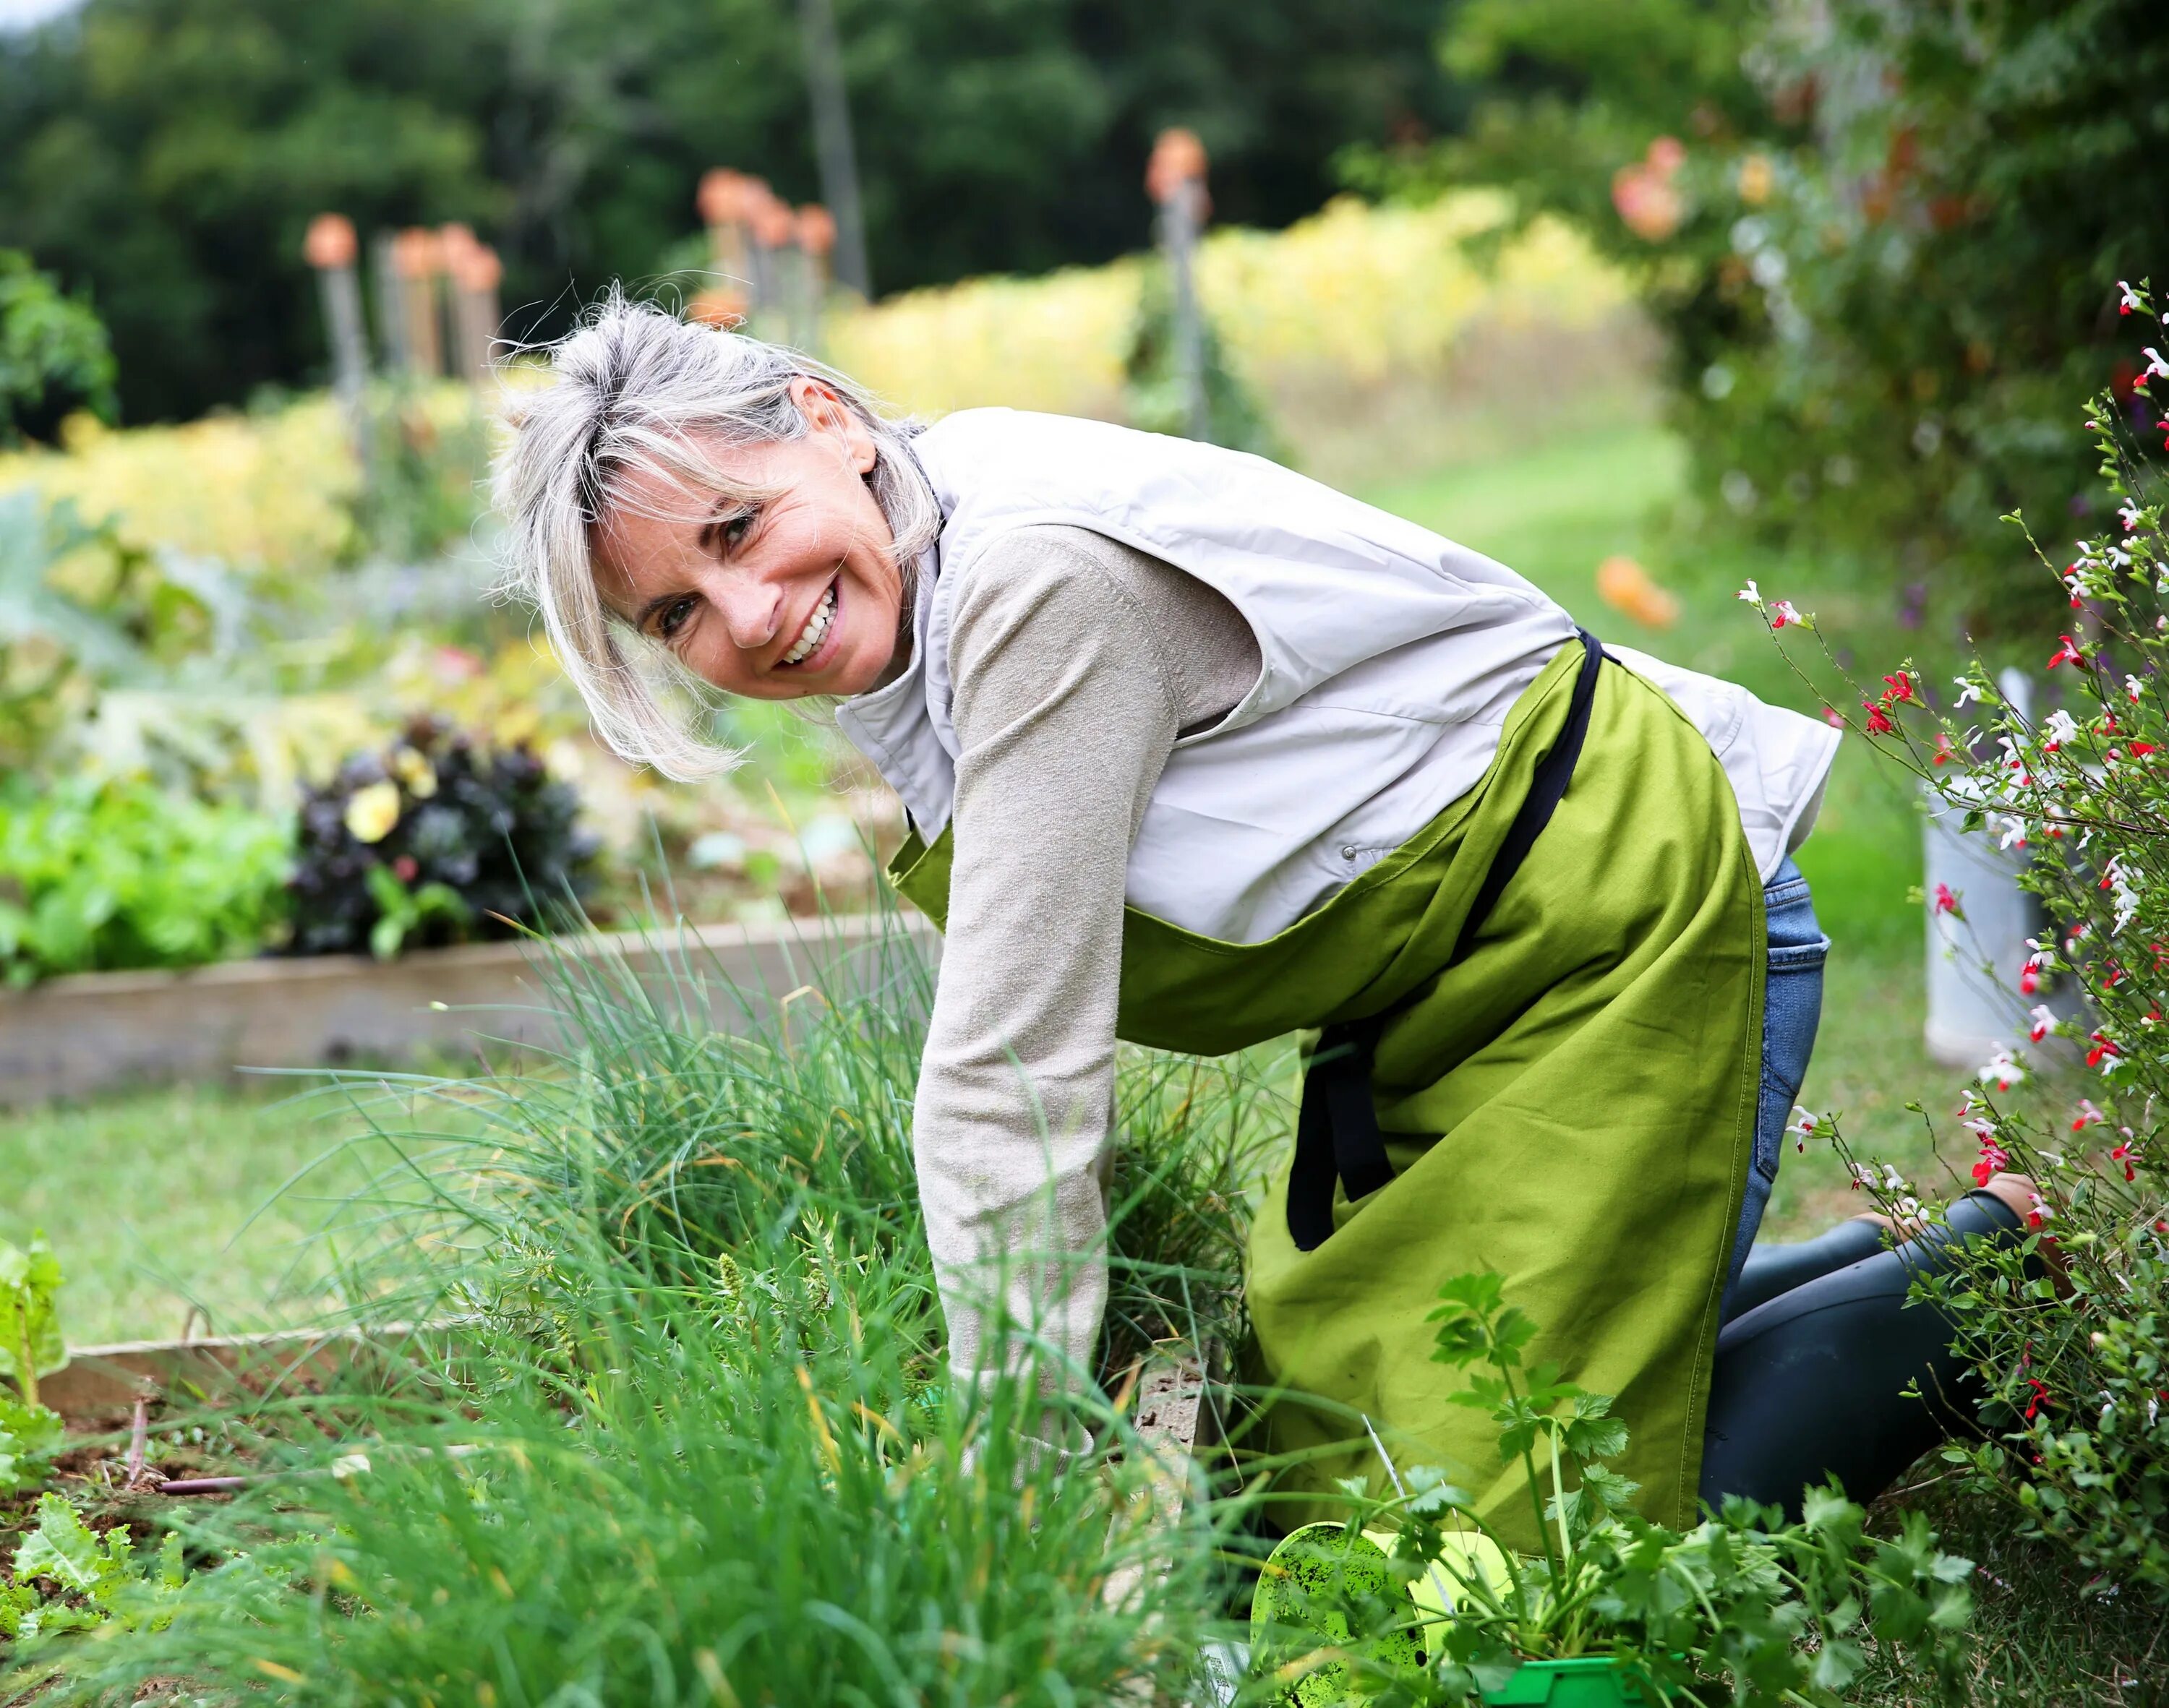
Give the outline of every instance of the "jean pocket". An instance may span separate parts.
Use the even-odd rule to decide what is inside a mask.
[[[1810,942],[1788,944],[1772,942],[1766,950],[1766,963],[1769,974],[1774,977],[1793,973],[1820,973],[1827,959],[1831,940],[1819,934]]]

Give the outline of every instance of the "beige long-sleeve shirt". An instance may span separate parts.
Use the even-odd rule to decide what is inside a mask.
[[[1057,1358],[1042,1365],[1049,1389],[1088,1384],[1106,1292],[1106,1185],[1126,866],[1143,811],[1179,735],[1217,722],[1250,690],[1261,667],[1256,640],[1232,604],[1199,580],[1127,546],[1080,528],[1043,525],[1019,530],[960,572],[950,646],[957,757],[953,866],[943,960],[916,1100],[914,1145],[926,1221],[958,1375],[1020,1367],[1034,1333]],[[988,1321],[999,1307],[1016,1327],[1008,1344],[994,1344]]]

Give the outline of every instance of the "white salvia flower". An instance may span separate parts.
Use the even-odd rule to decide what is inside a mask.
[[[2118,306],[2120,315],[2140,311],[2142,306],[2140,300],[2131,287],[2125,281],[2119,279],[2117,284],[2121,295]]]
[[[2043,732],[2051,738],[2046,746],[2050,749],[2077,741],[2080,732],[2070,712],[2064,708],[2058,708],[2044,721]]]
[[[2166,361],[2157,350],[2148,346],[2141,352],[2149,359],[2148,365],[2140,377],[2142,383],[2156,376],[2169,377],[2169,361]]]
[[[2117,513],[2124,528],[2128,534],[2136,529],[2141,518],[2140,512],[2134,501],[2121,506]],[[2169,373],[2169,370],[2165,370],[2165,373]]]
[[[1956,702],[1956,707],[1962,707],[1971,702],[1978,700],[1982,697],[1979,685],[1963,677],[1953,678],[1954,683],[1962,691]]]
[[[1747,603],[1759,609],[1763,606],[1763,601],[1756,581],[1751,578],[1736,595],[1738,599]]]
[[[1886,1162],[1881,1165],[1884,1171],[1884,1186],[1891,1192],[1904,1192],[1910,1189],[1910,1184],[1892,1165]]]
[[[2057,1018],[2045,1004],[2035,1005],[2029,1012],[2029,1035],[2033,1041],[2038,1043],[2054,1029],[2057,1024]]]
[[[2124,687],[2129,700],[2134,704],[2140,703],[2143,696],[2143,686],[2135,675],[2128,675],[2124,679]]]
[[[1994,1048],[1990,1061],[1979,1070],[1976,1077],[1982,1084],[1994,1083],[2001,1089],[2007,1091],[2014,1085],[2023,1081],[2026,1076],[2024,1069],[2017,1063],[2007,1047],[1999,1045]]]
[[[2006,816],[2002,820],[2004,829],[1998,845],[2001,850],[2007,850],[2016,844],[2022,844],[2026,838],[2026,822],[2022,817]]]

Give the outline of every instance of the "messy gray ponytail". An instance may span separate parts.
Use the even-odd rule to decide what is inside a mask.
[[[739,444],[799,439],[810,429],[787,392],[792,378],[806,375],[830,386],[872,435],[879,455],[870,483],[894,538],[894,556],[905,577],[940,531],[940,510],[906,447],[917,426],[881,418],[863,388],[804,354],[738,333],[687,322],[614,289],[574,332],[546,349],[553,382],[510,396],[504,412],[512,433],[493,469],[493,497],[507,524],[506,567],[498,591],[533,603],[564,671],[583,696],[601,738],[621,757],[686,781],[728,770],[738,755],[701,737],[668,710],[658,688],[706,689],[674,657],[610,613],[595,586],[590,540],[594,524],[642,476],[736,500],[767,496],[738,492],[717,471],[696,435]]]

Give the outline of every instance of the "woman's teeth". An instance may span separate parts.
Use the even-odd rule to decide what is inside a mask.
[[[785,665],[797,664],[808,656],[821,644],[833,620],[836,602],[836,587],[832,582],[792,647],[779,661]]]

